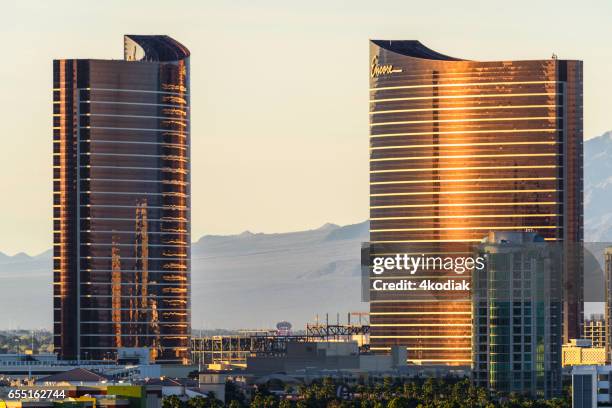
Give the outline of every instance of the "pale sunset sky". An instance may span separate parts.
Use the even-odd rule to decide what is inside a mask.
[[[192,155],[192,237],[195,241],[204,234],[231,234],[249,230],[255,232],[281,232],[315,228],[327,222],[343,224],[360,222],[368,218],[368,39],[418,39],[432,49],[456,57],[479,60],[544,59],[555,53],[562,59],[584,59],[585,138],[595,137],[612,128],[610,101],[612,93],[612,2],[608,0],[578,1],[359,1],[206,1],[4,1],[0,15],[3,42],[1,117],[2,156],[0,176],[4,192],[0,201],[0,251],[11,255],[23,251],[34,255],[52,247],[52,64],[54,58],[122,59],[122,34],[168,34],[191,49]]]

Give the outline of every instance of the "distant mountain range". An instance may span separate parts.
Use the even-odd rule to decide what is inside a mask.
[[[207,235],[192,244],[192,323],[194,328],[271,328],[279,321],[290,320],[296,328],[301,328],[318,314],[322,320],[327,312],[335,322],[337,311],[345,321],[347,311],[366,311],[368,306],[360,301],[360,244],[368,239],[368,222],[343,226],[326,224],[317,229],[297,232],[272,234],[244,232],[238,235],[220,236]],[[12,256],[0,255],[0,328],[50,328],[52,320],[52,255],[50,250],[33,257],[22,253]]]
[[[598,137],[586,141],[584,145],[584,193],[585,215],[585,241],[594,242],[612,242],[612,130]]]
[[[287,233],[270,234],[245,232],[238,235],[201,237],[192,247],[192,323],[194,328],[243,328],[272,327],[277,321],[290,320],[297,329],[313,319],[317,313],[322,320],[328,311],[333,321],[337,311],[344,320],[347,312],[367,310],[367,304],[360,302],[360,244],[368,239],[368,221],[357,224],[342,226],[327,223],[318,229]],[[51,282],[52,255],[50,250],[36,256],[20,253],[11,257],[0,252],[0,328],[51,328],[52,314]],[[585,142],[584,156],[585,160],[585,239],[591,242],[612,241],[612,131]],[[601,276],[599,270],[591,276]]]

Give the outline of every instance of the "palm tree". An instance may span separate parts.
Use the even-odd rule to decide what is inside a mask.
[[[182,408],[183,406],[183,402],[175,395],[170,395],[172,396],[167,396],[163,398],[162,403],[162,408]]]

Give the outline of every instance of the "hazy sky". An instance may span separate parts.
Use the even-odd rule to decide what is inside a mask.
[[[151,1],[27,1],[4,2],[0,13],[0,30],[3,39],[0,72],[2,87],[0,133],[3,139],[0,177],[4,193],[0,201],[0,250],[11,255],[22,250],[35,255],[52,245],[52,112],[52,58],[122,58],[122,34],[170,34],[192,51],[192,230],[194,240],[205,234],[228,234],[250,230],[256,232],[277,232],[315,228],[328,221],[341,224],[363,221],[368,215],[368,38],[417,39],[437,51],[457,57],[481,60],[549,58],[554,51],[559,57],[585,61],[585,137],[592,137],[612,128],[610,100],[612,93],[612,2],[608,0],[583,2],[571,1],[371,1]]]

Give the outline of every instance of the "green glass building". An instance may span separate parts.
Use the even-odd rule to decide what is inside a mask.
[[[562,252],[559,244],[545,242],[544,238],[532,232],[491,232],[481,246],[482,255],[486,258],[486,267],[479,271],[475,269],[473,274],[472,309],[473,318],[472,341],[472,369],[475,384],[494,391],[508,393],[513,392],[540,398],[549,398],[560,395],[562,387],[561,370],[562,326],[563,321],[562,286]]]

